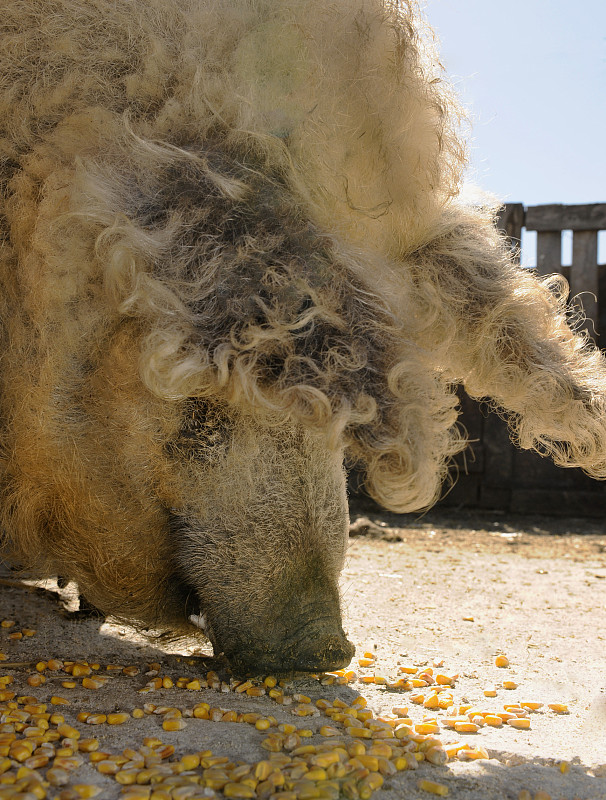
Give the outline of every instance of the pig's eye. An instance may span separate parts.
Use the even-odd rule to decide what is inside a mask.
[[[213,460],[227,453],[234,424],[232,419],[227,413],[225,408],[216,403],[212,403],[203,399],[187,400],[183,405],[183,409],[179,431],[167,446],[168,453],[177,458]]]

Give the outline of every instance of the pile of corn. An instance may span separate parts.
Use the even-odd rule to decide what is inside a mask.
[[[349,701],[312,698],[296,692],[294,684],[270,676],[246,681],[223,681],[215,671],[196,678],[161,675],[161,664],[149,664],[139,693],[144,696],[159,692],[179,693],[185,701],[171,706],[145,702],[130,710],[101,712],[99,700],[88,710],[70,710],[69,690],[79,687],[108,696],[115,675],[141,680],[139,667],[48,659],[31,666],[27,694],[14,690],[12,675],[0,675],[0,800],[11,798],[73,800],[101,795],[109,777],[119,785],[123,800],[208,800],[212,798],[258,798],[264,800],[367,800],[390,777],[403,770],[416,770],[421,762],[443,767],[452,758],[466,761],[490,757],[486,749],[461,740],[446,745],[435,735],[441,732],[463,735],[478,733],[484,725],[529,728],[531,715],[541,707],[539,703],[506,704],[501,712],[455,703],[452,691],[457,679],[427,667],[400,667],[405,677],[390,679],[373,674],[360,677],[360,682],[384,685],[388,691],[410,692],[410,701],[430,712],[414,723],[406,706],[394,705],[391,713],[376,716],[360,694]],[[208,750],[177,754],[174,744],[163,741],[199,721],[245,724],[259,730],[259,744],[267,756],[248,764]],[[158,719],[158,733],[115,754],[102,748],[104,726],[124,725],[143,718]],[[209,689],[243,698],[239,711],[206,702],[190,702],[196,692]],[[291,717],[293,722],[280,722],[274,715],[247,712],[245,699],[266,696]],[[320,686],[351,684],[358,679],[355,672],[345,670],[317,676]],[[425,779],[416,782],[419,789],[434,795],[448,796],[448,785]],[[358,664],[363,668],[374,666],[374,656],[368,652]],[[88,781],[78,777],[88,761]],[[91,766],[98,772],[99,781],[90,778]],[[28,693],[35,687],[40,698]],[[565,712],[565,706],[554,707],[557,712]],[[62,686],[61,695],[50,690]],[[6,668],[21,666],[5,663]]]

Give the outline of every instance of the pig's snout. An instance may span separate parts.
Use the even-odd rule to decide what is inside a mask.
[[[321,638],[316,638],[302,642],[299,650],[295,655],[293,669],[312,672],[339,669],[348,665],[354,654],[354,645],[348,641],[344,634],[334,634]]]
[[[292,638],[284,638],[274,644],[260,642],[244,643],[225,654],[233,668],[237,671],[252,673],[295,671],[314,672],[338,669],[347,666],[353,657],[355,648],[340,627],[330,632],[309,629]]]

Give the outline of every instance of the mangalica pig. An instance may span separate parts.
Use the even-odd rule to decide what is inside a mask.
[[[1,378],[0,525],[5,556],[40,573],[73,578],[86,598],[101,611],[161,632],[203,634],[241,670],[328,669],[346,665],[354,652],[342,629],[338,582],[348,541],[344,461],[364,470],[368,490],[381,504],[398,511],[425,508],[437,499],[450,457],[465,444],[457,426],[456,384],[475,397],[489,397],[508,419],[516,442],[599,477],[606,477],[606,371],[602,356],[566,324],[565,285],[518,268],[495,230],[491,213],[463,206],[457,198],[466,155],[459,131],[459,112],[413,2],[377,0],[5,0],[0,17],[0,294]]]

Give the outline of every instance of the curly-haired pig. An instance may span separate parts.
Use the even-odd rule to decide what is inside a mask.
[[[600,478],[606,476],[606,372],[602,356],[566,325],[565,286],[517,268],[495,230],[490,212],[466,208],[456,199],[466,154],[458,131],[459,106],[443,79],[413,1],[368,0],[5,0],[0,18],[0,520],[5,554],[21,565],[74,579],[94,607],[153,630],[206,635],[238,668],[320,670],[345,666],[354,652],[342,629],[338,583],[348,540],[344,459],[364,470],[369,493],[396,512],[424,508],[437,498],[449,459],[462,446],[454,387],[461,382],[474,397],[488,397],[509,418],[515,441]]]

